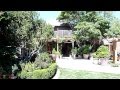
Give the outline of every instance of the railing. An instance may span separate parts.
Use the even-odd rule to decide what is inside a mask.
[[[56,30],[58,31],[54,31],[54,36],[57,37],[57,36],[60,37],[67,37],[65,36],[69,37],[72,36],[72,30]]]

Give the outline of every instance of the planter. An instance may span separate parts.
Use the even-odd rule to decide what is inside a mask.
[[[55,54],[51,54],[53,60],[56,60],[56,55]]]
[[[105,58],[100,58],[99,61],[99,65],[107,65],[108,64],[108,60]]]
[[[90,54],[83,54],[83,58],[86,59],[88,59],[89,55]]]
[[[93,64],[97,64],[98,66],[99,62],[99,59],[97,58],[93,58],[92,62]]]
[[[76,59],[76,55],[74,53],[73,55],[73,59]]]
[[[82,59],[82,55],[78,55],[78,59]]]

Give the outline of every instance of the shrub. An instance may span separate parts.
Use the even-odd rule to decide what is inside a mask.
[[[59,56],[61,55],[60,51],[57,51],[55,54]]]
[[[52,54],[56,54],[56,52],[55,48],[53,48],[52,53]]]
[[[55,74],[56,73],[57,67],[56,63],[51,64],[48,68],[44,69],[34,69],[33,71],[29,71],[25,68],[22,68],[22,71],[17,75],[22,79],[51,79]],[[32,65],[30,66],[35,66],[33,64],[35,63],[31,63]],[[25,66],[26,68],[27,63]]]
[[[92,46],[88,45],[84,45],[82,48],[82,53],[84,54],[88,54],[90,50],[90,47]]]
[[[102,45],[102,46],[99,47],[95,53],[97,58],[105,58],[109,57],[110,53],[109,54],[109,50],[107,46]]]
[[[77,51],[77,55],[82,55],[82,47],[80,48],[78,48]]]
[[[36,68],[43,68],[41,69],[46,68],[52,63],[52,60],[49,55],[49,54],[45,52],[46,53],[40,53],[40,55],[38,55],[34,63]]]
[[[94,53],[92,54],[93,58],[98,58],[96,54],[97,53]]]
[[[76,47],[71,50],[72,54],[77,54],[77,48]]]

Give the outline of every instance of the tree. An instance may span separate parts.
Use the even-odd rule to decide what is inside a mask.
[[[46,41],[47,43],[48,39],[51,39],[53,35],[53,27],[49,24],[48,24],[44,21],[41,19],[42,20],[37,20],[36,23],[37,31],[35,37],[38,43],[38,47],[36,48],[40,47],[38,48],[42,50],[40,51],[44,51],[43,48],[46,44]],[[45,48],[44,47],[44,49],[45,49]]]
[[[108,37],[112,37],[111,38],[115,37],[119,38],[120,36],[120,21],[119,20],[116,20],[112,21],[110,29],[104,34]]]
[[[0,67],[6,72],[3,74],[8,73],[6,74],[10,73],[11,75],[12,71],[12,67],[14,64],[18,64],[19,62],[16,58],[15,56],[17,55],[17,50],[16,52],[17,47],[21,47],[21,45],[25,48],[32,49],[36,49],[40,46],[40,40],[46,41],[41,38],[47,39],[49,38],[52,31],[53,30],[51,25],[47,25],[45,21],[41,20],[39,20],[36,12],[34,11],[1,11],[0,14]],[[36,43],[37,41],[39,44],[38,46]],[[36,46],[37,48],[35,48]]]
[[[21,12],[15,11],[3,11],[1,15],[0,13],[0,67],[2,67],[5,72],[4,74],[7,73],[12,73],[12,68],[11,68],[14,64],[18,64],[18,60],[17,62],[15,57],[16,53],[16,48],[21,46],[21,42],[25,42],[27,39],[27,32],[31,29],[32,25],[31,22],[33,15],[34,12],[28,11],[19,11]]]
[[[110,22],[106,19],[102,17],[99,17],[99,20],[95,23],[97,30],[98,28],[101,32],[102,37],[105,38],[106,38],[105,33],[107,33],[108,29],[109,31],[110,26]]]
[[[77,42],[79,46],[81,42],[82,44],[86,42],[86,41],[90,41],[92,46],[93,44],[91,41],[95,39],[100,39],[101,38],[101,34],[100,30],[96,28],[94,23],[90,22],[83,21],[85,22],[80,22],[77,24],[78,25],[74,27],[78,30],[74,31],[74,35],[76,42],[77,40]]]
[[[73,25],[73,27],[77,25],[78,22],[88,21],[89,22],[96,22],[97,18],[96,16],[98,15],[98,12],[94,11],[62,11],[60,15],[59,15],[57,19],[61,22],[68,23]]]
[[[99,14],[102,15],[102,16],[110,21],[114,19],[116,17],[113,17],[113,11],[98,11]]]
[[[105,16],[104,18],[101,14],[104,12],[100,11],[62,11],[60,15],[59,15],[57,19],[62,22],[66,22],[67,23],[72,24],[73,29],[76,29],[74,27],[80,22],[86,21],[87,22],[92,22],[96,24],[97,28],[101,30],[102,34],[103,37],[105,32],[106,34],[106,30],[110,28],[109,23],[110,25],[110,21],[105,17],[112,17],[105,14]],[[107,14],[109,14],[108,12]]]
[[[74,32],[73,34],[74,34],[75,39],[77,42],[78,46],[80,46],[80,42],[83,43],[87,41],[89,41],[91,44],[92,45],[95,43],[91,41],[95,39],[98,40],[100,40],[100,42],[102,38],[106,38],[105,33],[107,33],[110,27],[110,20],[108,20],[108,14],[103,15],[105,16],[100,15],[104,12],[94,11],[62,11],[60,15],[59,15],[57,19],[60,21],[65,22],[71,24],[72,24]]]

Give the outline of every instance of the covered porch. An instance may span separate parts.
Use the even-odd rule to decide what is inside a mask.
[[[52,38],[52,39],[48,41],[47,45],[47,49],[50,54],[52,54],[52,50],[54,49],[58,52],[60,52],[63,57],[69,57],[71,54],[72,47],[73,49],[75,45],[75,41],[71,38],[67,38],[69,37],[65,38]]]

